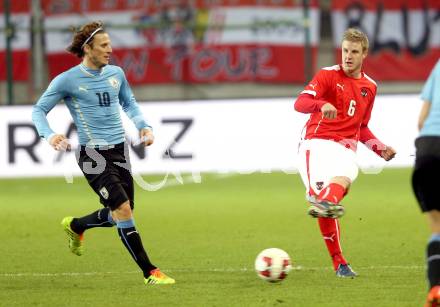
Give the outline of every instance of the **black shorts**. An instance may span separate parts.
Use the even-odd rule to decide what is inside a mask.
[[[433,210],[440,210],[440,202],[438,190],[440,189],[438,177],[440,173],[440,137],[432,136],[426,136],[424,137],[420,137],[415,141],[416,151],[416,160],[412,178],[412,182],[413,190],[422,211],[425,212]]]
[[[117,209],[120,205],[128,200],[132,209],[134,208],[134,194],[133,179],[131,173],[131,167],[128,152],[128,147],[124,142],[116,145],[112,145],[94,148],[87,148],[83,145],[77,153],[77,162],[89,184],[95,192],[100,198],[100,202],[105,206],[113,210]],[[124,154],[125,147],[126,157]]]

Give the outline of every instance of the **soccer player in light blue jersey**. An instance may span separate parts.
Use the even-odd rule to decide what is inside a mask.
[[[419,118],[419,124],[420,136],[415,140],[416,152],[416,158],[412,180],[412,184],[415,195],[422,211],[427,214],[429,224],[431,229],[432,235],[427,245],[427,273],[430,289],[425,307],[426,306],[440,306],[440,201],[438,195],[438,177],[440,173],[440,62],[439,60],[431,73],[423,88],[421,96],[423,103]]]
[[[47,140],[55,150],[70,150],[70,143],[66,137],[53,131],[49,125],[46,115],[61,99],[67,105],[78,131],[80,146],[77,153],[78,164],[92,189],[99,195],[103,208],[81,218],[65,217],[62,221],[62,225],[68,236],[70,250],[77,255],[82,255],[84,250],[83,243],[84,232],[88,229],[96,227],[111,227],[115,225],[121,240],[128,251],[143,272],[145,284],[171,284],[176,282],[152,264],[144,248],[139,234],[135,226],[133,215],[134,201],[134,190],[128,151],[120,114],[120,106],[138,129],[140,138],[144,146],[150,146],[154,141],[154,136],[151,128],[144,118],[123,72],[120,67],[108,64],[112,50],[109,34],[105,32],[102,22],[92,22],[85,25],[75,33],[71,44],[67,50],[82,59],[81,63],[55,77],[33,108],[32,118],[40,136]],[[99,160],[105,158],[105,168],[100,169]]]

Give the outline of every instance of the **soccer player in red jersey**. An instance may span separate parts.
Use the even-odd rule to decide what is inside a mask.
[[[369,43],[366,35],[358,29],[350,28],[344,32],[342,43],[342,64],[324,68],[319,71],[300,94],[295,103],[295,110],[304,113],[310,113],[310,117],[305,126],[305,136],[299,147],[299,171],[307,190],[307,197],[310,204],[308,214],[317,218],[321,232],[332,260],[337,277],[353,277],[357,275],[352,269],[342,254],[340,242],[340,227],[337,219],[344,214],[344,208],[340,203],[358,174],[358,168],[354,158],[358,140],[364,143],[368,148],[387,161],[391,160],[396,154],[395,150],[379,141],[369,129],[368,124],[377,90],[377,83],[362,71],[362,64],[367,55]]]

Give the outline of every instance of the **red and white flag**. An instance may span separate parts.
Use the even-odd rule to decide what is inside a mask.
[[[369,55],[364,63],[364,71],[377,80],[395,80],[406,81],[426,79],[440,56],[440,1],[436,0],[421,1],[417,0],[395,0],[391,1],[377,0],[360,0],[356,1],[344,0],[332,0],[332,20],[333,38],[336,60],[340,63],[340,45],[343,33],[348,27],[358,27],[367,33],[370,43]]]

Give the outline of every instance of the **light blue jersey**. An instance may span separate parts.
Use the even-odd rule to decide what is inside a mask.
[[[142,114],[127,81],[123,71],[119,66],[108,65],[99,70],[93,70],[86,68],[82,63],[55,77],[34,107],[32,117],[34,123],[40,136],[48,140],[55,132],[50,128],[46,115],[60,100],[64,100],[70,112],[78,131],[80,145],[93,146],[107,144],[111,145],[124,142],[125,136],[120,113],[120,105],[138,129],[149,127]]]
[[[422,99],[431,103],[431,105],[429,113],[420,132],[420,136],[440,136],[440,59],[434,68],[425,84],[421,94]]]

